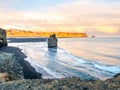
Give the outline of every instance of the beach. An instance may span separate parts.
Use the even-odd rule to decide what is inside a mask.
[[[17,90],[41,90],[42,89],[42,90],[54,89],[55,90],[70,90],[71,88],[72,90],[119,90],[120,89],[120,75],[119,74],[113,76],[113,78],[110,78],[105,80],[99,80],[97,79],[95,80],[95,78],[91,78],[90,75],[87,75],[87,76],[84,73],[83,74],[81,73],[81,74],[77,74],[83,77],[81,78],[80,77],[77,77],[77,76],[75,77],[75,76],[71,76],[70,77],[68,76],[68,77],[62,77],[60,79],[59,74],[57,72],[58,78],[52,76],[53,74],[51,72],[50,73],[46,71],[44,68],[41,67],[41,68],[39,67],[39,70],[38,70],[38,67],[36,68],[35,64],[36,65],[34,62],[32,62],[31,61],[30,62],[26,60],[30,60],[30,58],[28,59],[28,52],[24,53],[24,47],[22,51],[21,47],[23,47],[24,46],[26,49],[28,48],[29,49],[31,47],[32,49],[34,45],[34,49],[37,53],[39,50],[42,51],[41,54],[40,53],[36,54],[36,53],[31,54],[31,52],[30,52],[31,50],[28,50],[30,55],[31,55],[32,58],[32,55],[35,56],[35,54],[36,54],[36,59],[37,59],[37,57],[39,55],[39,58],[41,58],[40,55],[42,56],[42,55],[44,55],[44,52],[47,51],[47,54],[45,54],[46,57],[49,58],[49,61],[52,61],[52,62],[50,62],[48,66],[50,65],[50,67],[52,67],[51,65],[53,65],[53,67],[56,67],[55,64],[57,64],[57,63],[55,63],[56,61],[53,60],[56,59],[56,58],[53,58],[53,56],[56,57],[56,55],[58,53],[57,58],[58,58],[59,52],[60,54],[63,54],[63,56],[65,55],[66,56],[68,55],[69,56],[69,54],[68,53],[66,54],[66,52],[63,50],[62,49],[57,49],[57,51],[54,49],[51,50],[51,49],[49,49],[49,52],[47,50],[48,50],[48,49],[45,48],[46,46],[45,47],[41,46],[45,44],[46,40],[42,40],[42,42],[39,42],[39,43],[36,42],[36,43],[34,42],[34,44],[31,43],[31,40],[30,43],[27,42],[27,43],[22,43],[22,44],[19,44],[19,42],[17,42],[17,44],[13,44],[13,42],[10,42],[9,45],[7,47],[2,47],[2,48],[0,48],[0,52],[2,53],[2,52],[5,52],[5,53],[10,53],[10,54],[13,53],[15,58],[16,57],[16,60],[18,60],[23,68],[23,74],[24,74],[24,78],[23,79],[19,79],[19,80],[12,80],[5,83],[3,85],[2,83],[0,84],[0,89],[2,90],[16,90],[17,87]],[[41,49],[39,49],[36,51],[35,46],[38,48],[37,44],[39,44],[39,46],[41,47]],[[27,46],[27,48],[25,47],[25,45],[27,45],[28,44],[30,47]],[[68,57],[68,59],[73,60],[70,57]],[[42,57],[43,61],[46,58]],[[72,56],[72,58],[74,58],[76,60],[77,59]],[[61,70],[61,68],[58,67],[58,69],[60,69]],[[53,61],[54,65],[52,64]],[[87,77],[89,76],[89,78],[86,78]],[[64,59],[64,58],[61,57],[61,58]],[[48,76],[48,78],[45,77]],[[17,39],[19,41],[19,39]],[[64,55],[63,53],[65,53]],[[34,57],[32,59],[34,59]],[[81,59],[81,61],[83,60]],[[76,62],[75,64],[77,64]],[[62,70],[61,72],[63,72]],[[83,78],[85,78],[85,80]],[[52,57],[51,57],[52,54]],[[52,58],[52,60],[51,59]],[[67,61],[69,63],[69,62]]]
[[[114,75],[118,74],[120,69],[119,52],[120,45],[119,41],[120,39],[116,37],[117,38],[106,38],[102,37],[100,38],[59,38],[58,41],[58,47],[56,48],[48,48],[47,43],[47,39],[43,38],[12,38],[8,39],[9,43],[8,46],[11,47],[15,47],[21,49],[21,54],[22,52],[25,56],[24,60],[28,62],[35,70],[37,72],[42,74],[42,78],[47,79],[67,78],[72,77],[79,77],[83,80],[96,80],[100,79],[101,80],[105,80],[114,77]]]
[[[1,53],[2,52],[9,53],[13,53],[17,59],[21,64],[23,68],[24,78],[27,79],[41,79],[42,75],[42,74],[36,72],[34,68],[30,65],[31,64],[23,59],[26,57],[24,53],[21,52],[21,49],[15,47],[11,47],[7,46],[9,47],[4,47],[0,48]]]
[[[21,73],[25,73],[24,72],[23,68],[21,67],[24,65],[20,65],[15,55],[11,53],[8,53],[0,52],[0,64],[4,64],[3,65],[2,67],[0,67],[0,70],[2,70],[1,68],[3,67],[5,68],[3,69],[11,72],[13,73],[10,73],[10,77],[11,76],[13,75],[14,77],[9,80],[5,82],[0,82],[0,90],[72,90],[70,89],[75,90],[119,90],[120,88],[120,74],[113,76],[115,77],[104,81],[98,80],[92,80],[84,81],[77,77],[66,78],[56,79],[34,79],[34,77],[31,78],[33,79],[25,79],[23,74]],[[7,62],[7,67],[6,64],[6,60]],[[28,74],[32,74],[30,73],[28,72]],[[1,77],[0,75],[0,79],[1,81]],[[21,71],[22,69],[23,71]]]

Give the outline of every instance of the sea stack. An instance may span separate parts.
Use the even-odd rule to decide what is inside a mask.
[[[53,34],[49,36],[48,41],[48,48],[53,48],[57,47],[57,41],[58,41],[55,34]]]

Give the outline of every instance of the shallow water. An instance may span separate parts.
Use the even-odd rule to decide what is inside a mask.
[[[60,45],[59,46],[65,49],[70,52],[76,56],[77,56],[84,59],[92,61],[96,61],[102,63],[114,65],[120,65],[120,38],[115,37],[113,38],[104,38],[100,37],[102,38],[89,38],[73,39],[60,39],[60,42],[63,42],[58,44]]]
[[[88,80],[92,78],[98,78],[102,80],[113,77],[115,74],[120,73],[120,38],[116,38],[118,37],[114,38],[65,38],[59,39],[58,48],[52,48],[48,49],[47,46],[47,42],[43,41],[44,42],[37,42],[31,41],[22,43],[10,42],[9,45],[21,48],[23,53],[27,54],[27,58],[25,58],[36,70],[38,72],[43,74],[43,78],[55,78],[72,77],[74,76],[82,78],[84,80]]]

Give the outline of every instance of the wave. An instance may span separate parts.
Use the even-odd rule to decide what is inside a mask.
[[[22,49],[22,52],[26,54],[27,58],[24,59],[29,62],[36,70],[38,72],[43,74],[43,78],[60,78],[69,77],[73,77],[73,76],[82,78],[84,80],[94,78],[92,79],[97,79],[97,78],[101,79],[105,79],[113,77],[115,74],[119,73],[120,67],[120,66],[111,65],[103,63],[96,61],[92,61],[80,58],[76,56],[62,48],[58,47],[59,48],[52,48],[48,49],[47,47],[47,43],[45,42],[38,42],[34,43],[30,42],[32,43],[11,43],[10,45],[18,47]]]

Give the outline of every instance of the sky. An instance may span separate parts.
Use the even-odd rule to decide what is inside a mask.
[[[120,0],[0,0],[0,27],[5,29],[14,28],[23,30],[42,31],[46,31],[48,32],[52,31],[57,32],[84,32],[88,34],[88,35],[105,36],[120,36]]]

